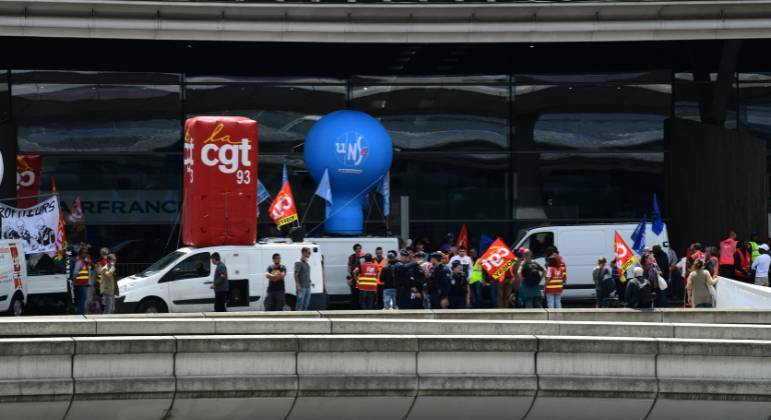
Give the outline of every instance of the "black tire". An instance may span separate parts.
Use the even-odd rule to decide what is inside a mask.
[[[167,313],[168,309],[163,301],[157,298],[146,298],[139,303],[137,307],[137,313]]]
[[[7,313],[12,316],[19,316],[23,315],[24,311],[24,304],[23,297],[19,292],[13,296]]]

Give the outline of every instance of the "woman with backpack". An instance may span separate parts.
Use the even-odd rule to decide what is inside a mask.
[[[686,287],[689,302],[691,302],[691,306],[695,308],[712,308],[712,295],[708,286],[713,286],[718,282],[712,276],[708,270],[704,261],[700,259],[694,262],[693,270],[688,277]]]
[[[518,293],[519,300],[524,308],[542,308],[543,296],[541,292],[540,284],[545,272],[544,268],[532,259],[532,251],[525,249],[523,252],[523,260],[519,267],[518,273],[518,277],[522,279]]]
[[[627,304],[627,307],[643,309],[652,307],[654,298],[653,288],[642,267],[636,267],[632,270],[633,274],[633,278],[628,281],[626,287],[625,296]]]

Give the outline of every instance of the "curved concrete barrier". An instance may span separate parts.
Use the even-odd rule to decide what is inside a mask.
[[[767,420],[771,412],[771,341],[590,337],[535,335],[344,335],[221,335],[3,339],[0,344],[0,411],[3,419],[92,419],[106,412],[109,418],[138,420],[179,419],[360,419],[409,420],[506,418],[519,419],[671,419],[686,418]]]

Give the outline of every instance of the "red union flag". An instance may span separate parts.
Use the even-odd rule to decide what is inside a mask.
[[[295,203],[289,182],[285,182],[269,208],[270,216],[276,225],[280,228],[290,223],[298,221],[298,215]]]
[[[499,281],[503,279],[509,269],[513,266],[516,261],[516,257],[513,253],[501,238],[497,238],[478,261],[482,267],[494,280]]]
[[[621,270],[621,274],[620,279],[622,283],[626,281],[626,273],[633,265],[637,260],[634,254],[618,232],[615,230],[614,245],[614,251],[617,261],[617,265]]]
[[[38,203],[38,198],[36,197],[39,193],[41,165],[42,160],[40,155],[17,155],[16,178],[17,182],[16,186],[17,192],[17,207],[22,208],[26,208],[34,206]]]

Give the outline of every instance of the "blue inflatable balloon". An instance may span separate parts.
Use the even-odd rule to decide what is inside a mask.
[[[343,110],[328,114],[315,123],[307,135],[304,147],[305,163],[311,175],[318,184],[328,169],[332,193],[332,205],[327,204],[324,230],[329,233],[351,235],[361,234],[363,230],[363,218],[362,205],[368,193],[382,178],[390,168],[393,153],[391,139],[384,127],[375,118],[358,111]]]

